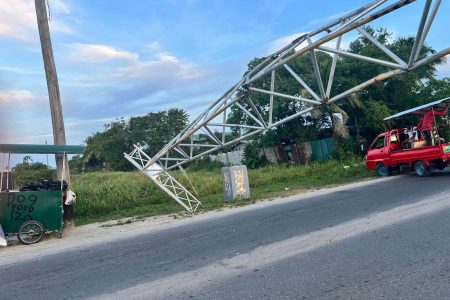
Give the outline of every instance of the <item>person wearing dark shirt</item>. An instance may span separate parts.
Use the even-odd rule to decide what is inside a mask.
[[[426,142],[428,146],[433,146],[434,144],[434,137],[432,132],[433,128],[433,121],[435,116],[441,116],[447,114],[448,110],[448,108],[444,109],[446,110],[441,111],[431,110],[425,113],[421,120],[417,126],[417,127],[422,133],[425,137]]]

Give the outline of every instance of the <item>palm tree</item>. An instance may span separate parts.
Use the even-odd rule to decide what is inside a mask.
[[[346,111],[351,115],[353,120],[352,121],[355,128],[356,134],[355,139],[358,144],[362,141],[361,140],[360,132],[363,120],[362,120],[364,116],[364,105],[360,98],[357,94],[351,94],[345,104],[346,106]]]
[[[24,156],[23,160],[23,164],[30,164],[28,163],[33,161],[33,160],[31,156],[27,155],[28,156]]]

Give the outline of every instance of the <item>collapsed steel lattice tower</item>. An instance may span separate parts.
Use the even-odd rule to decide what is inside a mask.
[[[278,126],[300,116],[308,114],[313,110],[342,99],[375,83],[412,70],[450,54],[450,47],[419,60],[419,55],[440,6],[441,0],[425,0],[423,10],[420,17],[413,47],[408,60],[405,61],[381,43],[365,29],[365,25],[416,1],[417,0],[403,0],[390,4],[388,0],[376,0],[316,30],[301,36],[268,57],[221,96],[152,158],[148,156],[140,146],[134,146],[133,152],[124,155],[129,161],[190,212],[194,212],[201,203],[198,199],[171,176],[167,172],[198,158]],[[390,71],[382,73],[345,91],[332,95],[334,76],[339,56],[346,57],[387,67]],[[352,32],[357,32],[365,37],[391,59],[389,61],[348,52],[340,48],[343,35]],[[275,72],[283,68],[309,93],[308,97],[278,93]],[[302,79],[302,74],[296,73],[288,64],[303,55],[310,55],[317,86],[316,91]],[[281,98],[298,101],[303,108],[282,119],[273,120],[274,96]],[[332,55],[332,62],[326,87],[322,79],[316,54],[318,50]],[[253,120],[256,125],[231,124],[227,122],[227,112],[231,109],[238,109],[249,118]],[[261,112],[252,101],[252,94],[267,94],[267,111]],[[230,141],[225,140],[225,131],[235,128],[241,128],[245,131],[243,135]],[[262,78],[270,78],[270,89],[255,88],[251,85]],[[193,135],[199,131],[209,138],[207,142],[194,141]],[[328,47],[323,44],[335,40],[335,47]],[[222,134],[222,138],[217,137],[214,133],[219,130]]]

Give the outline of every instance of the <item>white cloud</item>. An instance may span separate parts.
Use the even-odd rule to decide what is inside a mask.
[[[307,32],[299,32],[301,33],[296,33],[294,34],[282,37],[270,43],[268,47],[267,54],[271,54],[279,50],[285,46],[289,44],[296,39],[301,36],[305,34]]]
[[[267,48],[267,54],[271,54],[277,51],[286,46],[296,39],[305,34],[305,32],[301,32],[290,35],[282,37],[270,43],[268,47]],[[336,42],[336,38],[321,45],[331,48],[336,48]],[[348,48],[349,44],[349,42],[347,39],[343,38],[341,42],[340,49],[344,49]],[[308,44],[307,40],[295,48],[296,52],[302,48],[306,47]],[[314,39],[313,37],[312,41],[314,42],[318,40],[319,38]]]
[[[81,43],[65,45],[66,57],[63,62],[71,76],[61,77],[60,84],[64,107],[68,121],[66,125],[68,132],[79,132],[80,139],[93,131],[86,128],[103,129],[102,125],[111,121],[110,116],[127,116],[139,114],[144,112],[162,110],[174,106],[186,109],[193,105],[198,105],[197,98],[208,94],[211,99],[211,93],[213,89],[217,89],[217,81],[224,83],[223,77],[219,80],[216,70],[205,69],[189,60],[181,58],[171,53],[164,52],[162,45],[155,40],[148,44],[144,43],[139,52],[131,48],[120,48],[107,44]],[[84,124],[79,121],[86,118],[90,120]]]
[[[65,23],[60,21],[57,19],[52,19],[50,23],[50,31],[69,35],[74,33],[74,31],[72,27]]]
[[[303,27],[304,28],[308,28],[314,25],[325,25],[325,23],[328,23],[341,17],[348,13],[349,12],[343,12],[339,13],[333,14],[332,15],[324,17],[311,20],[308,24]]]
[[[11,67],[0,67],[0,71],[11,72],[19,74],[23,74],[38,75],[42,75],[43,73],[43,71],[40,72],[29,70],[19,68]]]
[[[86,126],[93,125],[91,124],[103,126],[103,124],[115,121],[118,118],[98,118],[96,119],[70,119],[66,120],[65,125],[66,128],[72,128]]]
[[[49,133],[35,134],[26,135],[24,134],[20,135],[20,137],[14,136],[6,136],[5,134],[6,137],[4,141],[5,143],[18,144],[42,144],[46,141],[50,142],[51,145],[53,138],[53,134],[51,133],[51,129],[50,127]]]
[[[156,52],[162,46],[157,42],[152,42],[146,46],[144,51],[151,49],[151,57],[143,60],[138,53],[112,47],[108,45],[82,44],[73,44],[69,46],[71,52],[70,57],[73,61],[86,63],[82,66],[91,70],[88,77],[84,76],[77,82],[87,86],[93,82],[97,85],[104,85],[108,87],[108,98],[119,101],[119,99],[130,101],[138,101],[151,96],[158,99],[165,95],[173,94],[183,88],[193,90],[204,85],[211,78],[207,76],[207,71],[192,63],[184,61],[172,54],[160,51]],[[131,106],[129,101],[127,105]]]
[[[29,41],[38,39],[37,23],[34,2],[33,0],[18,0],[4,1],[0,1],[0,37],[5,37]],[[52,19],[50,24],[52,31],[69,34],[73,32],[70,26],[61,21],[56,19],[55,15],[60,14],[68,14],[70,11],[65,3],[61,0],[50,0],[50,3],[52,11]]]
[[[129,61],[134,62],[139,59],[139,55],[135,53],[130,52],[117,49],[107,45],[91,44],[87,44],[75,43],[70,46],[72,52],[71,56],[73,60],[84,62],[97,63],[101,63],[116,59]]]
[[[447,55],[446,57],[445,55],[446,63],[442,64],[437,66],[438,76],[441,77],[450,77],[450,55]]]
[[[5,106],[5,105],[9,106],[14,103],[14,106],[21,107],[37,105],[41,104],[45,98],[40,96],[35,95],[29,91],[25,90],[11,90],[9,91],[3,91],[5,92],[0,91],[0,106]]]
[[[48,0],[50,4],[51,10],[52,8],[54,12],[59,13],[69,14],[70,12],[70,10],[68,6],[63,1],[59,0]]]
[[[158,41],[154,41],[152,42],[147,44],[146,47],[148,49],[152,52],[160,52],[161,50],[161,45]]]
[[[37,33],[37,24],[34,5],[33,1],[19,0],[15,1],[0,1],[0,36],[4,36],[24,40],[31,40]]]
[[[155,60],[143,61],[137,61],[126,67],[118,68],[111,76],[111,78],[120,80],[141,79],[149,81],[156,81],[160,82],[168,80],[169,81],[173,80],[175,82],[181,80],[189,80],[199,78],[203,76],[204,72],[192,64],[182,62],[175,56],[165,53],[159,53]]]

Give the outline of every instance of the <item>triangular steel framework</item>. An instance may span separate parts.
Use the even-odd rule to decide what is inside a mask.
[[[134,145],[134,150],[129,154],[124,154],[126,159],[128,160],[138,169],[150,179],[159,187],[181,205],[189,212],[194,212],[202,203],[194,196],[182,185],[178,181],[165,171],[163,167],[156,163],[149,166],[146,166],[151,159],[139,146]]]
[[[310,114],[313,110],[343,99],[375,83],[412,70],[450,54],[450,47],[427,57],[418,59],[421,50],[441,4],[441,0],[423,0],[424,6],[418,25],[415,41],[408,60],[402,59],[368,32],[365,26],[373,21],[415,2],[417,0],[402,0],[398,1],[376,0],[333,21],[328,24],[298,38],[269,56],[222,95],[152,158],[146,156],[144,152],[137,148],[124,156],[186,209],[192,212],[197,208],[200,202],[186,189],[177,182],[166,184],[165,178],[171,178],[167,171],[178,168],[191,161],[276,127],[298,117]],[[336,95],[331,94],[336,67],[340,56],[347,57],[385,67],[389,70]],[[390,59],[386,60],[356,54],[340,49],[342,37],[349,32],[356,32],[364,36],[383,52]],[[280,69],[287,70],[303,89],[309,93],[308,97],[277,92],[277,83],[275,72]],[[304,55],[310,55],[317,86],[316,91],[304,79],[301,74],[290,67],[288,63]],[[278,99],[288,99],[297,101],[299,109],[283,119],[273,120],[274,96]],[[326,87],[322,79],[316,55],[317,50],[332,55],[332,62]],[[231,109],[239,109],[249,118],[254,121],[254,125],[232,124],[227,122],[227,113]],[[267,94],[267,111],[260,111],[252,100],[252,94]],[[225,132],[237,128],[243,130],[244,134],[228,142],[225,138]],[[264,89],[253,87],[254,82],[265,78],[270,80],[270,88]],[[207,137],[208,141],[195,141],[193,135],[200,132]],[[336,46],[330,47],[324,44],[333,40]],[[221,132],[221,138],[214,135],[217,131]],[[179,196],[177,191],[182,191],[183,198]],[[157,172],[153,173],[155,166],[157,166]]]

